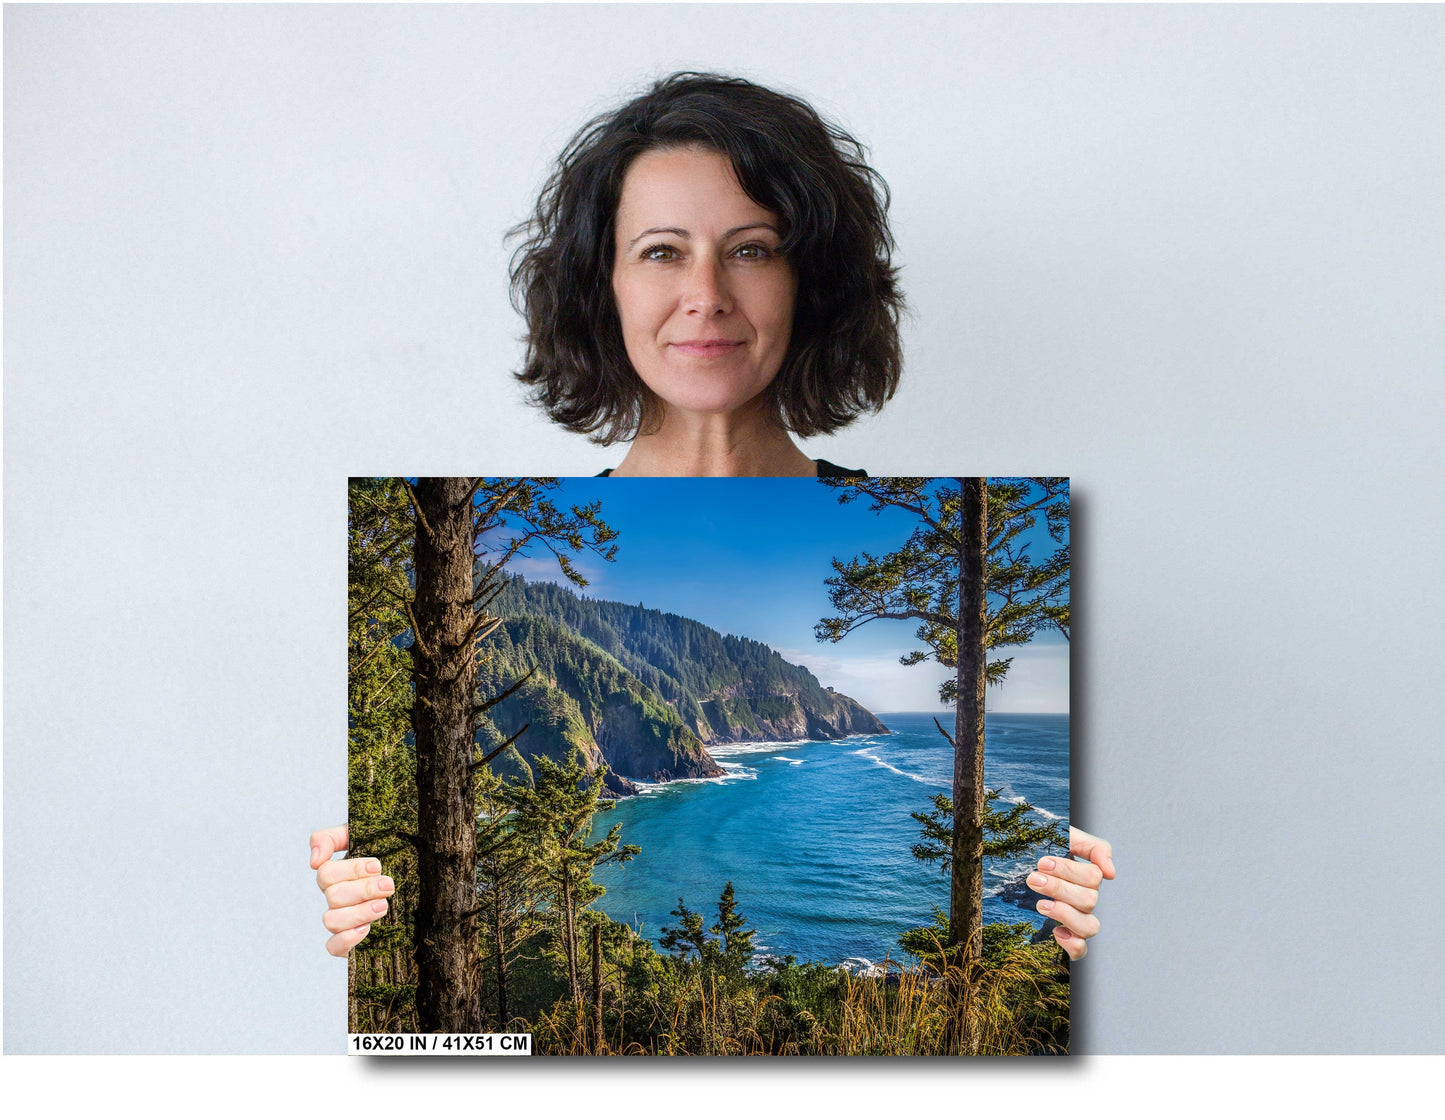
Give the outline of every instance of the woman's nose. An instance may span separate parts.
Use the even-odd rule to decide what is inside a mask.
[[[729,313],[732,308],[731,298],[721,263],[713,259],[699,256],[687,274],[688,285],[684,295],[684,309],[689,312],[696,312],[705,317]]]

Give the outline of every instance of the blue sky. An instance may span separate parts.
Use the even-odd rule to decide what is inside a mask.
[[[846,560],[865,550],[880,554],[895,548],[912,532],[912,516],[894,509],[872,514],[862,500],[841,506],[836,491],[812,479],[685,478],[679,479],[569,478],[553,493],[558,505],[602,501],[602,519],[619,531],[617,559],[611,564],[585,553],[574,562],[590,582],[579,594],[634,603],[694,618],[720,631],[765,641],[789,661],[807,666],[820,679],[875,711],[938,711],[937,687],[952,671],[931,662],[904,668],[897,659],[915,647],[916,622],[883,620],[868,623],[837,644],[816,641],[812,627],[833,612],[824,583],[834,557]],[[1015,659],[1005,684],[989,689],[987,704],[991,711],[1063,712],[1069,710],[1068,644],[1052,631],[1011,652]],[[566,583],[547,549],[533,548],[530,555],[508,565],[529,579]],[[1040,528],[1033,555],[1042,558],[1053,545]]]

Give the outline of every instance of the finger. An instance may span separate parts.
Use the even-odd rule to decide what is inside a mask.
[[[1087,945],[1084,939],[1080,938],[1065,926],[1059,925],[1052,931],[1056,940],[1068,955],[1071,961],[1075,961],[1083,957],[1087,951]]]
[[[1026,881],[1028,886],[1039,893],[1069,904],[1082,913],[1091,913],[1097,903],[1098,891],[1071,882],[1057,875],[1046,875],[1040,872],[1034,872],[1029,875]],[[328,901],[332,897],[328,891]]]
[[[1082,856],[1099,867],[1104,877],[1112,880],[1115,876],[1111,845],[1105,840],[1070,826],[1070,854]]]
[[[349,846],[348,826],[344,825],[315,831],[310,836],[311,856],[310,865],[312,869],[317,869],[337,852],[347,850]]]
[[[329,907],[338,908],[357,904],[379,898],[387,898],[395,891],[395,884],[391,878],[385,875],[340,881],[325,889],[325,896]]]
[[[385,914],[388,907],[387,901],[378,899],[348,907],[328,909],[323,916],[323,925],[334,934],[344,932],[369,924]]]
[[[368,924],[333,935],[326,943],[326,949],[332,956],[345,957],[367,934],[372,926]]]
[[[378,875],[381,871],[380,861],[374,858],[359,857],[345,860],[329,860],[321,865],[317,872],[316,878],[318,887],[324,891],[340,881],[360,879],[370,875]]]
[[[1088,938],[1097,934],[1100,928],[1098,920],[1091,915],[1082,913],[1067,903],[1050,899],[1043,899],[1036,904],[1037,911],[1047,917],[1052,917],[1062,925],[1067,926],[1077,937]]]
[[[1095,864],[1076,860],[1045,856],[1038,860],[1037,865],[1039,871],[1048,875],[1057,877],[1091,890],[1097,891],[1103,877],[1102,871]]]

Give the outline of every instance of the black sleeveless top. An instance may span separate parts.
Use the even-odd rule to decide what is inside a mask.
[[[869,477],[866,471],[843,468],[823,459],[813,460],[817,466],[817,478],[840,478],[844,477],[863,478]],[[612,471],[609,467],[594,477],[606,477],[611,475]]]

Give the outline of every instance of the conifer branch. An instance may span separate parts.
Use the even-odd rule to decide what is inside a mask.
[[[474,479],[471,487],[460,503],[462,505],[469,505],[471,501],[484,479],[479,476]]]
[[[404,665],[398,667],[385,682],[377,688],[362,706],[360,710],[363,712],[369,711],[373,701],[384,692],[391,683],[405,668]]]
[[[411,500],[414,513],[419,525],[430,539],[434,539],[434,533],[426,518],[420,502],[413,488],[406,479],[402,477],[401,482]]]
[[[934,718],[935,724],[940,732],[950,744],[952,746],[956,748],[956,744],[954,738],[945,730],[936,716]]]
[[[484,610],[506,589],[506,581],[502,581],[494,587],[489,587],[490,575],[482,580],[472,598],[472,606],[479,612]],[[480,601],[485,596],[485,601]]]
[[[526,722],[518,732],[499,746],[482,758],[469,763],[469,769],[473,771],[487,765],[515,742],[528,728],[530,724]]]
[[[501,850],[509,845],[519,837],[521,833],[515,832],[511,832],[500,840],[478,853],[478,859],[489,858]]]
[[[424,642],[420,635],[420,629],[413,612],[411,603],[407,601],[404,605],[407,616],[411,624],[414,642],[429,660],[435,660],[435,655]]]
[[[473,640],[480,641],[490,635],[504,621],[499,617],[489,618],[486,614],[479,613],[476,619],[460,644],[461,647],[468,647]],[[486,623],[488,628],[478,634],[478,630]]]
[[[534,665],[532,669],[509,688],[497,696],[473,708],[473,717],[484,713],[497,704],[502,702],[522,687],[531,676],[537,672],[538,666]]]
[[[492,518],[507,506],[511,500],[525,486],[525,480],[518,480],[502,494],[496,497],[485,507],[481,509],[473,520],[473,542],[488,529],[492,527]]]
[[[384,547],[379,547],[374,560],[378,564],[389,558],[391,553],[400,545],[414,540],[414,528],[411,532],[403,531],[392,538]]]
[[[366,663],[377,652],[391,643],[390,639],[382,638],[375,643],[370,651],[365,654],[360,661],[348,665],[348,673],[354,673],[360,670]]]
[[[360,618],[364,617],[366,610],[379,598],[389,590],[384,584],[376,590],[366,601],[349,612],[348,623],[353,622]]]

